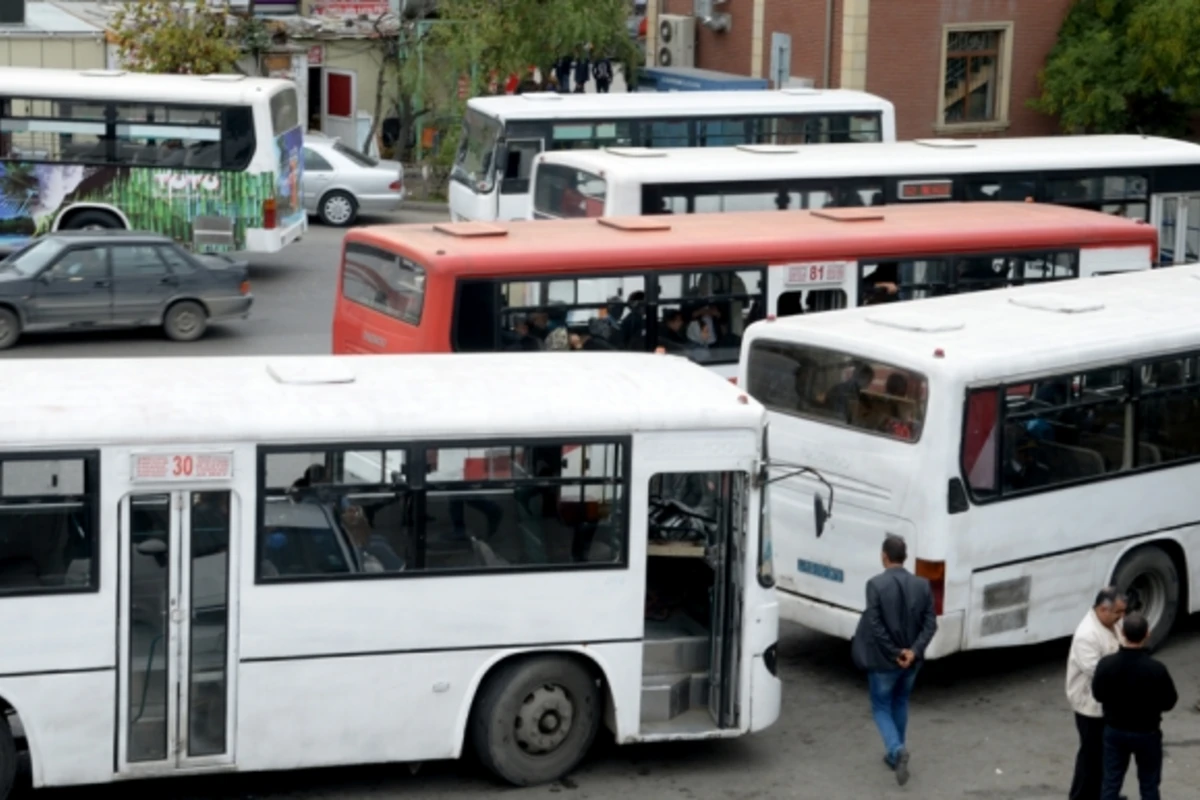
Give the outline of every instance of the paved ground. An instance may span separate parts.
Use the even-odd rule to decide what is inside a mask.
[[[849,667],[847,645],[788,625],[782,633],[780,667],[785,686],[783,718],[772,730],[742,741],[619,748],[603,742],[584,766],[561,785],[506,791],[466,763],[425,764],[415,776],[404,766],[339,769],[274,775],[198,778],[120,786],[122,798],[346,800],[410,799],[464,800],[504,795],[515,798],[572,797],[582,800],[868,800],[906,797],[927,800],[1031,800],[1066,797],[1075,746],[1075,731],[1063,693],[1065,644],[965,656],[929,666],[919,682],[911,726],[913,781],[902,791],[882,765],[879,743],[867,711],[864,680]],[[252,279],[257,300],[252,320],[213,331],[212,337],[192,345],[170,344],[155,332],[32,337],[0,358],[242,353],[326,353],[340,233],[317,226],[300,245],[279,256],[254,259]],[[1200,797],[1200,714],[1190,710],[1200,692],[1200,620],[1196,620],[1161,654],[1175,674],[1183,700],[1166,724],[1167,757],[1163,796],[1179,800]],[[40,793],[43,800],[91,800],[100,789],[88,788]],[[399,222],[441,219],[445,214],[411,211],[398,215]],[[1137,797],[1131,780],[1126,793]]]

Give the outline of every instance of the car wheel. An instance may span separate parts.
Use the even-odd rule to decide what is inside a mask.
[[[357,203],[351,195],[342,191],[331,191],[322,198],[318,209],[320,218],[323,224],[336,227],[346,227],[352,225],[357,216]]]
[[[62,228],[68,230],[104,230],[121,229],[125,227],[119,218],[110,213],[96,210],[89,210],[71,216]]]
[[[0,308],[0,350],[6,349],[15,344],[20,335],[20,321],[17,315],[11,310],[4,308]]]
[[[163,325],[166,336],[175,341],[194,341],[199,339],[204,335],[207,325],[207,314],[205,310],[200,304],[193,301],[181,301],[174,304],[167,310]]]

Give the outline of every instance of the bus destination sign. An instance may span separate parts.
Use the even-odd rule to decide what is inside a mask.
[[[805,262],[782,265],[785,270],[785,283],[789,285],[806,284],[840,284],[844,281],[848,268],[852,271],[855,266],[855,262]]]
[[[154,453],[140,453],[132,455],[131,482],[168,482],[229,480],[232,476],[233,453],[229,452],[158,452]]]
[[[953,195],[953,180],[902,181],[898,183],[898,199],[903,200],[951,200]]]

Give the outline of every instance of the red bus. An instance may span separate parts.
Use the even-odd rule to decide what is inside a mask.
[[[761,318],[1150,268],[1158,254],[1155,228],[1138,221],[1063,206],[996,202],[913,206],[490,223],[450,223],[356,228],[345,235],[333,326],[333,350],[335,354],[568,349],[663,349],[683,354],[733,377],[744,327]]]

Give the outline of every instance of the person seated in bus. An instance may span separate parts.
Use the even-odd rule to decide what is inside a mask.
[[[611,351],[615,349],[613,345],[602,336],[601,332],[605,326],[603,320],[599,318],[591,319],[587,326],[580,326],[573,329],[569,335],[570,350],[603,351]]]
[[[682,311],[678,309],[668,309],[662,312],[662,320],[658,326],[658,343],[665,347],[668,353],[681,354],[689,352],[692,348],[684,330],[684,319]]]
[[[1005,486],[1010,489],[1029,489],[1048,485],[1054,482],[1054,473],[1050,466],[1046,463],[1040,442],[1048,440],[1052,441],[1053,431],[1046,426],[1032,425],[1044,420],[1033,420],[1028,424],[1009,425],[1005,439],[1011,443],[1009,457],[1005,459]]]
[[[627,312],[620,321],[620,334],[624,349],[630,350],[641,351],[645,349],[645,291],[638,290],[631,293],[627,301]]]
[[[621,348],[623,341],[622,318],[625,312],[625,305],[623,299],[618,295],[614,295],[607,298],[607,303],[604,310],[604,315],[593,320],[597,325],[589,324],[592,329],[593,334],[603,339],[615,348]]]
[[[998,272],[995,268],[994,260],[990,258],[968,258],[959,260],[956,265],[956,287],[959,292],[975,291],[1001,287],[1007,284],[1007,270],[1003,273]]]
[[[529,316],[529,330],[532,335],[539,339],[542,345],[542,349],[554,351],[569,349],[569,337],[567,329],[567,312],[565,304],[557,302],[536,311]]]
[[[864,362],[860,362],[856,365],[852,377],[836,385],[827,392],[817,396],[818,403],[839,419],[850,425],[858,415],[863,392],[869,389],[875,378],[874,368]]]
[[[541,349],[541,342],[531,333],[528,321],[523,315],[514,315],[511,320],[511,328],[501,330],[502,346],[503,351],[537,351]]]
[[[694,345],[706,351],[717,345],[721,337],[719,325],[720,312],[714,305],[706,304],[691,307],[689,315],[690,320],[686,330],[687,339]]]
[[[339,520],[355,553],[360,571],[368,573],[393,572],[404,570],[405,563],[394,551],[385,538],[378,534],[370,524],[361,506],[354,504],[348,504],[341,511]]]
[[[908,380],[902,373],[893,373],[887,377],[885,385],[885,394],[890,398],[896,398],[887,404],[887,416],[879,430],[893,437],[909,440],[915,439],[917,431],[916,423],[914,419],[912,406],[908,399]]]
[[[871,305],[899,301],[899,262],[885,262],[877,265],[869,275],[864,275],[862,287],[863,305]]]

